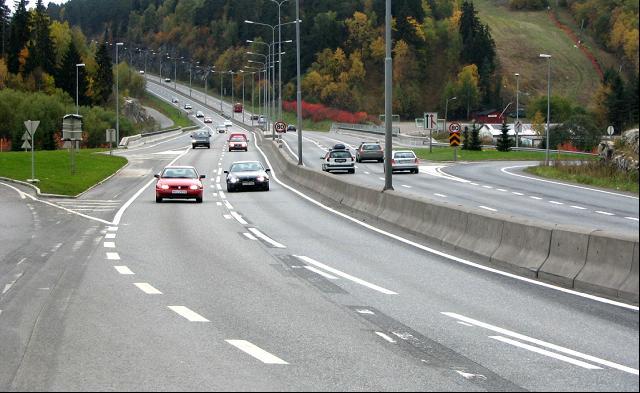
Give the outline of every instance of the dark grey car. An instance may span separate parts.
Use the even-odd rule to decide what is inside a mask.
[[[265,169],[261,163],[257,161],[239,161],[233,163],[228,171],[223,171],[227,176],[226,181],[228,193],[242,189],[256,189],[265,191],[269,191],[269,177],[270,169]]]
[[[210,139],[211,135],[209,131],[207,130],[199,130],[191,134],[191,138],[192,148],[194,149],[199,146],[203,146],[209,148],[210,148]]]
[[[376,142],[375,143],[367,142],[362,142],[356,151],[356,161],[361,162],[364,160],[374,160],[380,162],[384,162],[384,152],[380,144]]]

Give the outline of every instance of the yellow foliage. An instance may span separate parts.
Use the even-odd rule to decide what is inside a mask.
[[[413,29],[416,36],[416,37],[420,38],[421,41],[426,41],[426,35],[424,30],[422,26],[414,17],[410,16],[407,19],[408,24],[412,26]]]
[[[21,73],[24,72],[24,67],[29,57],[29,51],[26,47],[22,49],[19,54],[19,69]]]
[[[545,130],[544,122],[545,120],[543,114],[539,111],[537,111],[531,120],[532,128],[536,133],[538,136],[544,135],[544,128]]]
[[[3,89],[7,87],[8,75],[8,68],[3,58],[0,58],[0,89]]]
[[[381,37],[377,37],[370,45],[370,47],[371,57],[376,60],[384,60],[385,54],[385,42],[383,38]]]

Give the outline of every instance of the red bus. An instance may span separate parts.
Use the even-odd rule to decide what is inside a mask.
[[[237,113],[242,113],[243,111],[243,105],[240,103],[236,103],[234,106],[234,112]]]

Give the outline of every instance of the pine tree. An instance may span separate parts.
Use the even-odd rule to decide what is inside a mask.
[[[468,150],[481,151],[482,149],[479,133],[480,129],[476,123],[473,123],[471,134],[471,140],[469,145]]]
[[[506,117],[503,121],[501,130],[501,134],[499,138],[498,139],[496,148],[498,151],[507,152],[511,150],[512,142],[509,136],[508,135],[509,128],[506,122]]]
[[[1,48],[0,57],[4,58],[6,54],[6,50],[7,46],[10,29],[9,22],[10,22],[9,15],[9,7],[5,4],[5,0],[0,0],[0,44]]]
[[[96,53],[96,57],[97,69],[94,82],[94,103],[99,104],[105,104],[109,99],[112,93],[113,87],[113,77],[112,62],[106,42],[106,40],[103,40]]]
[[[21,66],[21,58],[26,48],[30,38],[30,15],[26,8],[27,0],[20,0],[16,5],[16,9],[10,24],[11,29],[7,51],[8,51],[8,66],[9,72],[16,74],[22,71]]]
[[[32,39],[29,43],[28,47],[30,55],[25,66],[25,73],[29,73],[38,69],[51,75],[55,72],[54,59],[54,49],[50,34],[50,20],[47,14],[42,0],[38,0],[35,13],[33,20]]]
[[[80,105],[85,105],[89,104],[86,92],[88,85],[86,75],[85,67],[76,67],[76,64],[82,63],[82,59],[76,47],[75,43],[72,40],[63,58],[61,66],[56,73],[56,86],[68,93],[75,101],[76,95],[76,73],[77,71],[78,89],[78,100]]]
[[[470,145],[469,132],[468,126],[465,126],[463,132],[463,143],[461,149],[464,150],[469,150]]]

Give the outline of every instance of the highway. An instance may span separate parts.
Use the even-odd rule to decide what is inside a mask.
[[[190,149],[189,133],[147,146],[118,152],[131,161],[125,169],[78,200],[43,200],[22,186],[0,181],[0,208],[14,225],[1,226],[0,239],[10,247],[0,251],[0,354],[0,390],[40,390],[297,391],[301,390],[486,391],[562,390],[581,391],[638,391],[639,344],[638,307],[553,287],[459,262],[444,248],[439,255],[424,250],[424,241],[394,228],[369,228],[357,219],[350,219],[280,179],[275,170],[269,192],[226,193],[222,171],[236,160],[259,160],[269,166],[254,133],[247,131],[252,142],[249,152],[227,152],[225,134],[214,134],[211,149]],[[153,175],[171,163],[194,166],[207,175],[204,203],[180,202],[154,203]],[[223,119],[209,111],[217,123]]]

